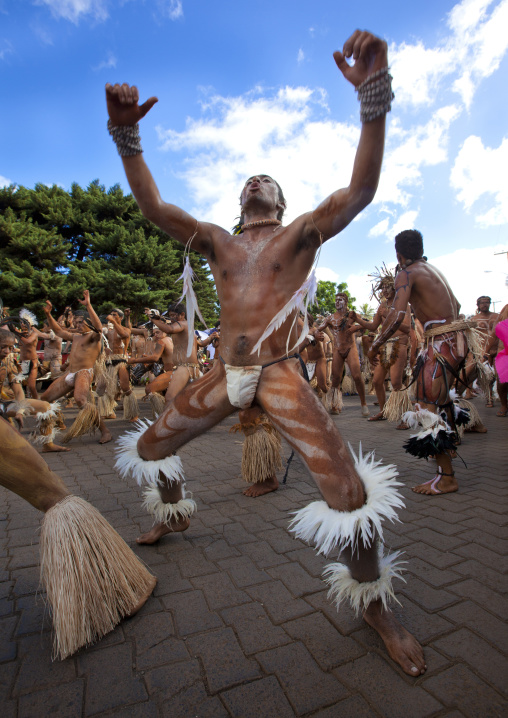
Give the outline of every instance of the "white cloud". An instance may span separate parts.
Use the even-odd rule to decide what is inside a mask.
[[[500,146],[495,149],[484,146],[480,137],[471,136],[466,139],[457,156],[450,175],[451,186],[456,190],[458,199],[469,212],[473,206],[482,196],[487,195],[486,201],[493,201],[493,206],[482,213],[478,210],[475,214],[475,220],[478,225],[485,226],[499,225],[508,223],[508,184],[506,180],[506,168],[508,164],[508,138],[504,138]]]
[[[333,270],[327,267],[316,267],[316,275],[319,281],[329,281],[337,283],[339,282],[339,275]]]
[[[14,183],[11,180],[0,175],[0,187],[6,187]]]
[[[241,188],[246,178],[257,172],[269,173],[278,181],[289,201],[286,221],[290,221],[303,212],[312,209],[331,192],[349,183],[359,132],[358,127],[330,120],[323,109],[324,92],[303,87],[281,89],[270,96],[260,96],[260,89],[239,97],[227,98],[216,96],[209,97],[205,108],[212,116],[205,119],[188,119],[186,128],[182,133],[158,128],[163,150],[178,151],[184,149],[189,153],[183,174],[196,204],[195,211],[210,220],[227,227],[232,225]]]
[[[394,45],[390,48],[390,60],[394,78],[394,90],[398,101],[403,105],[419,107],[434,104],[438,101],[440,90],[450,88],[459,95],[465,108],[470,107],[474,94],[481,80],[491,75],[498,67],[508,48],[508,37],[506,30],[508,23],[508,0],[501,0],[497,4],[491,0],[463,0],[453,7],[447,18],[447,24],[451,32],[439,46],[426,48],[419,39],[412,44],[405,42],[398,46]]]
[[[13,50],[12,45],[9,40],[3,39],[0,42],[0,60],[4,60],[8,57],[7,56],[13,53]]]
[[[305,54],[301,47],[298,52],[297,59],[297,63],[300,64],[305,60]]]
[[[157,4],[160,11],[163,17],[167,17],[172,20],[176,20],[183,16],[183,9],[181,0],[158,0]]]
[[[57,18],[61,18],[77,24],[79,20],[82,16],[90,15],[96,20],[102,21],[108,18],[108,0],[35,0],[34,4],[47,6],[51,11],[52,15]]]
[[[98,65],[93,67],[93,71],[98,72],[102,70],[107,69],[116,68],[117,64],[117,59],[112,52],[109,52],[106,60],[102,61]]]
[[[508,272],[507,254],[495,255],[495,253],[508,249],[506,246],[498,245],[474,249],[461,249],[451,253],[437,257],[429,257],[429,261],[443,272],[455,295],[461,304],[461,311],[467,315],[473,314],[476,310],[476,299],[482,295],[490,295],[493,301],[500,303],[496,305],[498,311],[508,300],[508,289],[505,283]]]

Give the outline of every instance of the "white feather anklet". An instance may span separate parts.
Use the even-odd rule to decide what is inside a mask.
[[[352,577],[350,570],[346,565],[339,563],[330,564],[323,570],[323,578],[330,587],[328,594],[328,599],[333,600],[338,610],[342,602],[348,600],[357,615],[368,608],[371,602],[381,600],[384,609],[387,610],[390,600],[400,604],[393,591],[392,578],[398,578],[405,582],[400,572],[404,570],[401,565],[407,561],[398,561],[400,550],[384,557],[382,548],[380,544],[379,557],[379,567],[380,575],[378,579],[374,581],[359,582]]]
[[[374,453],[370,452],[364,458],[360,442],[358,458],[349,444],[349,448],[354,459],[355,468],[363,484],[367,500],[363,506],[350,512],[335,510],[329,507],[325,501],[317,501],[312,503],[295,513],[289,528],[299,538],[309,543],[314,542],[319,553],[326,554],[337,547],[340,551],[349,546],[352,551],[357,550],[360,538],[364,548],[370,547],[376,535],[383,539],[381,520],[399,521],[395,509],[403,507],[404,503],[396,487],[403,485],[394,479],[399,475],[394,465],[382,466],[380,461],[374,460]]]
[[[136,429],[126,433],[118,439],[117,459],[115,467],[123,478],[129,475],[136,479],[139,486],[144,482],[153,488],[161,484],[160,473],[161,471],[170,483],[175,482],[179,483],[184,482],[184,477],[182,463],[180,457],[173,455],[157,460],[144,460],[139,454],[137,448],[138,440],[153,423],[148,420],[141,420],[136,423]]]
[[[197,509],[196,504],[194,500],[185,498],[185,489],[183,489],[183,498],[174,504],[162,502],[158,488],[152,487],[143,492],[144,501],[142,505],[154,518],[155,523],[163,523],[170,528],[171,522],[174,518],[177,522],[182,519],[188,519]]]

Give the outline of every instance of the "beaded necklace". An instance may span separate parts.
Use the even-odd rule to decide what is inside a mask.
[[[241,231],[252,228],[257,227],[274,225],[279,226],[283,223],[277,219],[266,219],[264,220],[260,220],[248,223],[241,225]]]

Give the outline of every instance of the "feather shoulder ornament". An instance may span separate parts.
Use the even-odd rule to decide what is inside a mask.
[[[23,308],[19,313],[19,318],[27,323],[32,327],[38,325],[38,321],[36,317],[32,312],[25,308]]]
[[[190,356],[192,352],[194,344],[194,320],[196,312],[203,325],[208,328],[202,316],[193,287],[193,282],[195,275],[190,264],[189,256],[191,243],[198,233],[198,222],[196,222],[196,228],[194,233],[187,242],[184,252],[184,267],[183,272],[177,281],[183,280],[182,294],[178,300],[179,304],[185,299],[187,323],[188,323],[188,340],[187,355]]]

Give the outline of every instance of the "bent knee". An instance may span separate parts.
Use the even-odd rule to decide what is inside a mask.
[[[364,505],[366,497],[363,484],[355,472],[347,476],[337,476],[331,477],[321,484],[320,489],[323,496],[330,508],[340,511],[347,512],[353,511]]]

